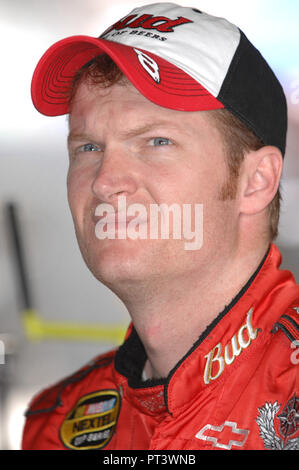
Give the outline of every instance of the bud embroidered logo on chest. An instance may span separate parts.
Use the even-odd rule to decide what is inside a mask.
[[[246,322],[230,340],[224,347],[220,342],[205,356],[206,360],[204,375],[204,382],[207,386],[212,381],[220,377],[226,367],[232,364],[237,356],[241,354],[243,350],[247,349],[253,341],[258,337],[258,329],[252,327],[252,320],[253,308],[251,308],[247,314]]]

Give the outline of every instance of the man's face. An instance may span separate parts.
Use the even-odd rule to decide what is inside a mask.
[[[84,259],[96,278],[113,289],[120,283],[148,282],[152,280],[178,278],[196,271],[200,277],[209,271],[219,269],[232,253],[236,245],[237,201],[221,201],[219,196],[221,188],[227,179],[227,170],[221,137],[208,112],[182,112],[159,107],[145,98],[131,85],[114,85],[107,89],[89,87],[83,83],[78,87],[70,115],[68,196],[79,245]],[[170,206],[177,203],[182,209],[185,203],[191,208],[192,220],[190,228],[195,228],[195,204],[203,204],[203,242],[201,248],[196,250],[185,250],[186,239],[172,239],[173,224],[170,219],[170,238],[152,239],[149,234],[150,221],[149,217],[151,204]],[[118,238],[117,234],[127,226],[131,219],[126,219],[122,226],[116,224],[115,238],[99,239],[96,235],[96,227],[100,219],[94,213],[103,204],[110,204],[117,211],[119,196],[126,197],[126,207],[138,203],[148,210],[146,239]]]

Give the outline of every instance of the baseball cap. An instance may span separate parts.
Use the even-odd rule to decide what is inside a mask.
[[[265,145],[273,145],[279,148],[284,156],[285,150],[287,126],[287,110],[286,99],[281,85],[267,62],[239,28],[224,18],[213,16],[191,7],[184,7],[171,3],[155,3],[136,8],[130,13],[105,30],[98,38],[84,35],[68,37],[57,42],[46,51],[37,65],[32,78],[31,93],[33,102],[37,110],[46,116],[56,116],[68,113],[70,91],[73,79],[77,71],[94,57],[104,53],[109,55],[139,92],[154,103],[166,108],[184,111],[196,111],[226,108],[234,114],[262,140]]]

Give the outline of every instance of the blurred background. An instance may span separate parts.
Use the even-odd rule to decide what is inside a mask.
[[[0,449],[19,449],[24,421],[23,414],[32,396],[42,388],[73,372],[94,357],[119,343],[119,336],[115,339],[109,334],[92,342],[89,331],[79,337],[75,333],[68,339],[57,337],[59,330],[56,323],[93,325],[116,328],[129,324],[128,312],[116,296],[94,279],[86,267],[78,250],[66,196],[67,155],[66,149],[67,117],[50,118],[40,115],[33,107],[30,96],[30,84],[34,67],[45,50],[53,43],[64,37],[80,34],[97,36],[111,24],[131,11],[135,6],[153,2],[141,0],[50,0],[0,0],[0,39],[1,49],[0,100],[1,105],[0,120],[0,366]],[[289,130],[282,189],[283,201],[279,237],[276,242],[283,253],[283,266],[291,269],[299,282],[299,219],[298,215],[299,183],[299,4],[297,0],[252,0],[246,3],[235,0],[179,0],[178,4],[196,7],[209,13],[225,17],[239,26],[266,58],[281,81],[288,99],[289,115]],[[13,203],[17,209],[33,305],[40,319],[24,326],[22,314],[23,305],[7,213],[7,203]],[[52,337],[43,337],[41,325],[53,325]]]

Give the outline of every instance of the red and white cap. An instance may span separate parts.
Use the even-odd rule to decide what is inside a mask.
[[[171,109],[186,111],[195,111],[227,108],[246,124],[267,145],[276,145],[284,155],[287,126],[287,112],[285,95],[279,82],[265,60],[240,29],[225,19],[206,14],[195,8],[184,7],[171,3],[156,3],[136,8],[129,14],[111,26],[98,38],[81,35],[62,39],[50,47],[41,58],[34,72],[31,90],[33,103],[38,111],[51,117],[68,113],[70,90],[74,76],[79,69],[97,55],[107,53],[137,89],[147,98],[158,105]]]

